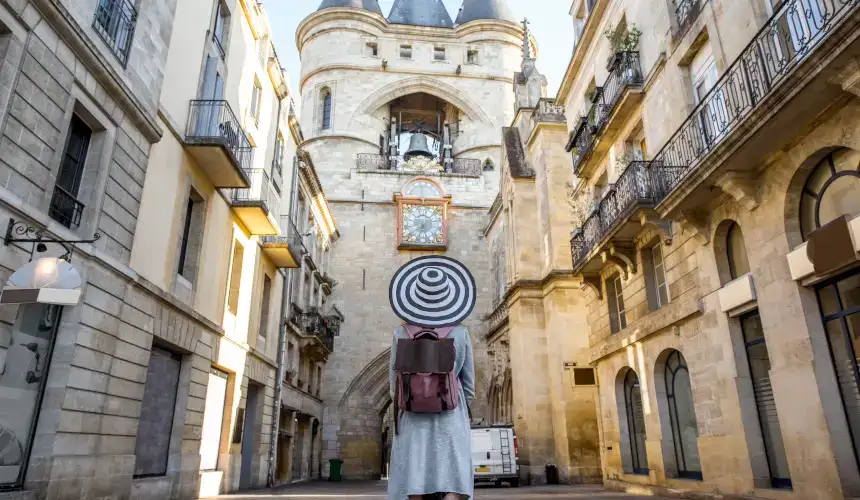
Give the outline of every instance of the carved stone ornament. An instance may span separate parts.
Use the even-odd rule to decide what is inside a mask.
[[[440,172],[444,170],[443,166],[435,159],[421,156],[413,156],[401,166],[402,170],[416,172]]]

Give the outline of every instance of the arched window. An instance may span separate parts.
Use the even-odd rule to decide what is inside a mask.
[[[678,350],[672,350],[666,360],[664,367],[664,379],[669,418],[678,477],[702,480],[701,464],[697,445],[698,431],[694,407],[689,371],[683,356]]]
[[[831,153],[818,163],[806,181],[801,197],[800,213],[801,230],[805,241],[812,231],[845,214],[852,215],[860,214],[860,164],[860,152],[849,149],[841,149]]]
[[[483,164],[483,171],[490,171],[494,170],[494,166],[492,161],[490,159],[486,159],[484,163]]]
[[[745,243],[742,231],[739,225],[732,221],[726,235],[726,253],[730,275],[732,280],[750,273],[750,267],[746,251]]]
[[[425,198],[433,198],[442,196],[438,187],[430,181],[424,180],[417,180],[410,185],[406,194],[408,196],[415,196]]]
[[[625,467],[630,473],[647,475],[649,473],[646,449],[646,435],[642,395],[638,377],[632,369],[628,369],[623,380],[624,404],[625,414],[622,418],[626,421],[621,425],[627,429],[626,437],[629,456],[629,467]]]
[[[331,128],[332,108],[332,95],[330,89],[324,88],[321,92],[321,129],[326,130]]]

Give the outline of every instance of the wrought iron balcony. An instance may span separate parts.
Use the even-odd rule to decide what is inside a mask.
[[[256,168],[245,171],[250,181],[250,186],[246,188],[237,188],[232,190],[232,199],[231,204],[234,210],[252,234],[259,235],[277,235],[280,225],[276,219],[280,211],[280,199],[272,184],[271,180],[265,169]]]
[[[574,230],[571,240],[571,248],[574,272],[580,272],[589,261],[589,257],[594,255],[594,250],[602,246],[612,236],[616,235],[625,223],[640,210],[653,209],[659,197],[660,189],[659,180],[655,178],[655,162],[635,161],[630,163],[610,190],[590,213],[581,227]],[[627,240],[632,240],[639,229],[635,223],[631,229],[620,236]]]
[[[468,176],[480,176],[483,172],[481,160],[477,159],[455,158],[447,165],[440,164],[437,157],[423,165],[419,165],[408,162],[404,156],[399,156],[361,153],[357,155],[356,165],[359,170],[372,170],[414,173],[423,173],[431,175],[437,173],[457,174]]]
[[[49,213],[52,218],[68,228],[77,227],[80,225],[84,204],[79,201],[67,191],[59,186],[55,186],[50,205]]]
[[[250,186],[250,182],[245,171],[252,165],[253,149],[247,136],[226,100],[195,100],[190,102],[189,118],[186,131],[185,144],[197,161],[199,167],[206,172],[216,188],[246,188]]]
[[[342,316],[337,315],[331,316],[323,316],[314,308],[305,311],[291,303],[292,311],[290,320],[293,324],[309,342],[305,343],[303,350],[317,359],[324,360],[334,351],[334,337],[338,335]]]
[[[599,145],[601,151],[607,148],[618,128],[618,123],[613,119],[616,115],[628,113],[632,105],[641,100],[641,93],[635,92],[636,99],[632,101],[627,99],[632,88],[639,88],[643,83],[639,52],[619,52],[612,58],[610,73],[603,86],[597,88],[588,112],[580,121],[567,146],[572,155],[574,171],[577,175],[584,175],[583,167]]]
[[[279,232],[277,236],[265,236],[261,238],[262,248],[264,255],[265,253],[277,268],[296,268],[300,266],[302,257],[309,253],[302,241],[302,236],[289,216],[281,216]]]
[[[797,70],[834,32],[851,29],[852,23],[841,23],[850,16],[856,16],[860,0],[790,0],[783,3],[753,38],[714,86],[703,98],[655,157],[662,166],[656,167],[661,185],[661,202],[695,172],[712,152],[723,144],[727,137],[750,144],[750,126],[744,122],[761,118],[772,109],[779,107],[781,112],[787,112],[788,106],[781,102],[784,93],[781,88],[790,85],[809,86],[808,82],[798,82]],[[802,101],[795,94],[791,102],[796,102],[812,120],[822,109]],[[775,137],[762,138],[765,143],[774,144]],[[795,124],[800,116],[795,115],[791,119]],[[831,96],[824,96],[820,99],[830,100]]]
[[[123,66],[127,64],[137,20],[137,13],[133,2],[129,0],[99,0],[96,8],[92,27],[100,36]]]

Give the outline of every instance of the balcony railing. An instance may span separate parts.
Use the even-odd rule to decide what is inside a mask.
[[[655,157],[662,164],[670,167],[660,167],[661,201],[684,181],[719,144],[756,110],[759,104],[786,80],[792,72],[838,24],[838,20],[847,16],[860,5],[860,0],[789,0],[778,9],[751,41]]]
[[[430,168],[426,170],[417,170],[409,166],[405,157],[401,156],[374,154],[366,154],[362,153],[357,155],[356,167],[360,170],[373,170],[407,172],[418,172],[431,174],[435,172],[473,176],[480,176],[483,172],[481,160],[477,159],[455,158],[446,166],[434,162],[430,165],[438,165],[438,168]]]
[[[571,247],[574,271],[579,270],[586,262],[586,258],[599,243],[621,223],[629,218],[639,208],[653,208],[659,196],[659,183],[654,177],[656,165],[652,162],[635,161],[630,163],[611,189],[591,212],[581,227],[574,230],[571,240]]]
[[[234,204],[248,205],[255,203],[259,203],[264,205],[265,209],[272,213],[278,214],[280,211],[280,200],[268,174],[265,169],[257,168],[245,170],[246,175],[250,180],[250,188],[234,188],[232,199]]]
[[[295,304],[292,304],[292,313],[290,321],[306,336],[317,337],[322,344],[329,352],[333,352],[334,348],[334,338],[338,333],[340,322],[340,318],[336,316],[328,317],[323,316],[313,308],[305,311],[300,308]],[[333,317],[338,319],[336,328],[330,326]]]
[[[186,142],[193,144],[217,143],[226,147],[234,158],[239,168],[246,169],[252,164],[253,148],[238,120],[226,100],[193,100],[190,104],[189,120],[186,133]]]
[[[302,235],[290,217],[283,214],[280,218],[280,228],[278,236],[262,236],[262,243],[287,243],[290,248],[295,248],[299,253],[296,260],[298,260],[301,256],[309,253],[303,242]]]
[[[75,197],[60,186],[55,186],[49,209],[50,216],[67,228],[77,227],[80,225],[84,204],[77,200]]]
[[[99,0],[95,12],[93,23],[93,28],[104,41],[123,66],[127,64],[137,20],[137,13],[133,3],[129,0]]]
[[[638,52],[620,52],[614,56],[612,69],[603,86],[597,88],[590,107],[572,136],[568,147],[572,153],[574,171],[578,174],[583,163],[592,153],[595,143],[605,128],[612,113],[620,101],[628,87],[643,84],[643,76],[640,64],[640,57]]]

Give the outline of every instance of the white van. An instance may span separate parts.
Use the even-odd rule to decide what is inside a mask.
[[[517,487],[519,483],[518,450],[516,437],[512,425],[494,425],[492,426],[478,426],[472,427],[472,459],[475,482],[490,482],[500,485],[504,482],[508,482],[513,487]]]

